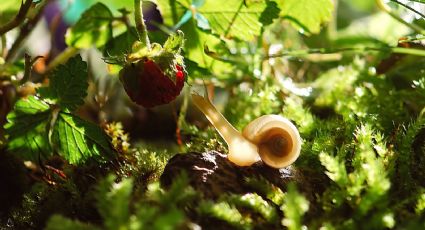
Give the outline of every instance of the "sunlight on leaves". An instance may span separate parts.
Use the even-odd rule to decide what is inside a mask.
[[[97,47],[103,46],[112,36],[112,27],[111,23],[113,15],[112,14],[108,7],[101,3],[97,3],[85,11],[76,24],[71,27],[67,32],[66,37],[66,41],[67,45],[77,48],[89,48],[93,45]]]
[[[267,4],[264,2],[258,2],[250,4],[246,6],[243,1],[219,1],[206,1],[204,5],[197,10],[201,14],[207,19],[213,33],[229,38],[235,38],[246,41],[252,40],[256,36],[260,34],[263,25],[259,19],[262,17],[264,22],[268,23],[273,19],[269,18],[263,18],[266,16],[264,15],[277,16],[276,14],[263,13],[265,9],[272,10],[272,7],[267,8]],[[222,8],[225,4],[225,9]]]
[[[61,112],[59,114],[52,132],[52,137],[51,137],[53,146],[58,152],[62,156],[72,164],[83,162],[89,158],[94,157],[102,158],[106,156],[111,156],[113,153],[109,141],[109,137],[97,125],[83,120],[78,117],[71,114]]]
[[[41,158],[44,159],[52,154],[49,148],[46,130],[48,122],[49,113],[47,104],[32,96],[30,97],[19,100],[15,105],[14,111],[7,116],[8,123],[5,126],[7,136],[9,140],[8,145],[8,149],[23,158],[23,159],[37,161]]]
[[[281,9],[280,16],[285,18],[289,20],[294,27],[307,34],[313,33],[317,33],[320,31],[321,25],[329,21],[331,17],[334,6],[331,0],[313,0],[315,1],[307,0],[278,0],[276,1]]]

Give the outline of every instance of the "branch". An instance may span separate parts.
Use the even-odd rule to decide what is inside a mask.
[[[25,3],[21,3],[21,6],[16,16],[10,21],[4,25],[0,27],[0,36],[1,36],[14,28],[18,26],[24,21],[29,10],[33,2],[31,1],[33,0],[26,0]]]
[[[44,7],[47,5],[48,0],[47,0],[40,2],[37,8],[38,8],[36,12],[33,17],[29,18],[27,22],[24,23],[21,28],[18,36],[14,42],[5,59],[7,62],[11,62],[14,58],[16,54],[21,47],[21,44],[26,38],[34,28],[41,18]]]
[[[30,80],[31,76],[31,72],[34,64],[38,59],[42,58],[42,56],[38,56],[34,58],[33,58],[29,55],[26,52],[24,56],[25,64],[24,75],[20,82],[22,84],[23,84]]]

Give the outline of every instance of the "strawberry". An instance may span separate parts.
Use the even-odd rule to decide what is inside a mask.
[[[148,46],[137,41],[133,45],[132,53],[128,54],[124,59],[123,68],[120,72],[120,79],[123,84],[125,90],[131,99],[138,104],[148,108],[168,103],[175,99],[180,93],[184,85],[186,73],[184,67],[183,58],[180,54],[184,39],[184,35],[181,31],[177,31],[176,34],[171,35],[163,45],[155,43]]]
[[[120,72],[120,79],[124,86],[125,90],[131,99],[138,104],[148,108],[168,103],[175,99],[180,93],[184,85],[185,77],[182,66],[176,64],[174,72],[174,77],[170,76],[167,76],[157,63],[150,59],[141,60],[136,63],[132,63],[124,67]],[[174,83],[171,79],[175,79]]]

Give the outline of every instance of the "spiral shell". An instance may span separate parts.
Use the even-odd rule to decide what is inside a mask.
[[[264,115],[250,122],[244,129],[242,133],[243,136],[258,147],[258,153],[265,164],[275,168],[280,168],[285,167],[293,163],[299,156],[301,148],[301,138],[297,129],[289,120],[278,115]]]

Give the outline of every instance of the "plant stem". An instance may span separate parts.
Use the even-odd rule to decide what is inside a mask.
[[[5,35],[4,34],[0,36],[1,38],[1,42],[2,48],[0,53],[0,57],[4,57],[6,56],[7,48],[7,39]]]
[[[24,21],[29,10],[33,2],[32,0],[26,0],[25,3],[21,3],[21,6],[16,16],[10,21],[4,25],[0,27],[0,36],[4,35],[6,33],[14,28],[18,26]]]
[[[324,49],[326,48],[318,49],[297,50],[287,51],[282,51],[281,53],[272,55],[265,56],[264,59],[266,59],[287,56],[293,56],[300,57],[311,54],[329,54],[343,52],[357,52],[362,53],[366,51],[387,52],[406,54],[425,57],[425,50],[419,49],[408,48],[398,47],[349,47],[351,48],[329,49]]]
[[[31,76],[31,72],[34,64],[39,58],[42,58],[42,56],[38,56],[34,58],[32,58],[29,54],[25,53],[24,57],[25,63],[24,71],[24,75],[20,82],[20,84],[23,84],[30,80]]]
[[[337,20],[338,14],[337,16],[338,10],[337,12],[338,6],[338,0],[333,0],[333,6],[334,8],[332,12],[332,17],[328,24],[327,31],[328,39],[333,39],[336,37],[337,31]]]
[[[20,83],[22,84],[28,81],[30,78],[32,68],[31,57],[29,54],[25,53],[24,57],[25,59],[24,75],[23,78],[22,78]]]
[[[135,12],[135,19],[136,29],[139,37],[139,41],[142,42],[150,51],[151,46],[150,45],[150,41],[148,36],[146,27],[143,16],[142,7],[142,0],[134,0]]]
[[[392,11],[392,9],[381,0],[376,0],[376,5],[377,3],[378,8],[385,12],[398,21],[406,26],[410,28],[416,32],[420,34],[425,34],[425,30],[420,27],[416,25],[405,21]]]

